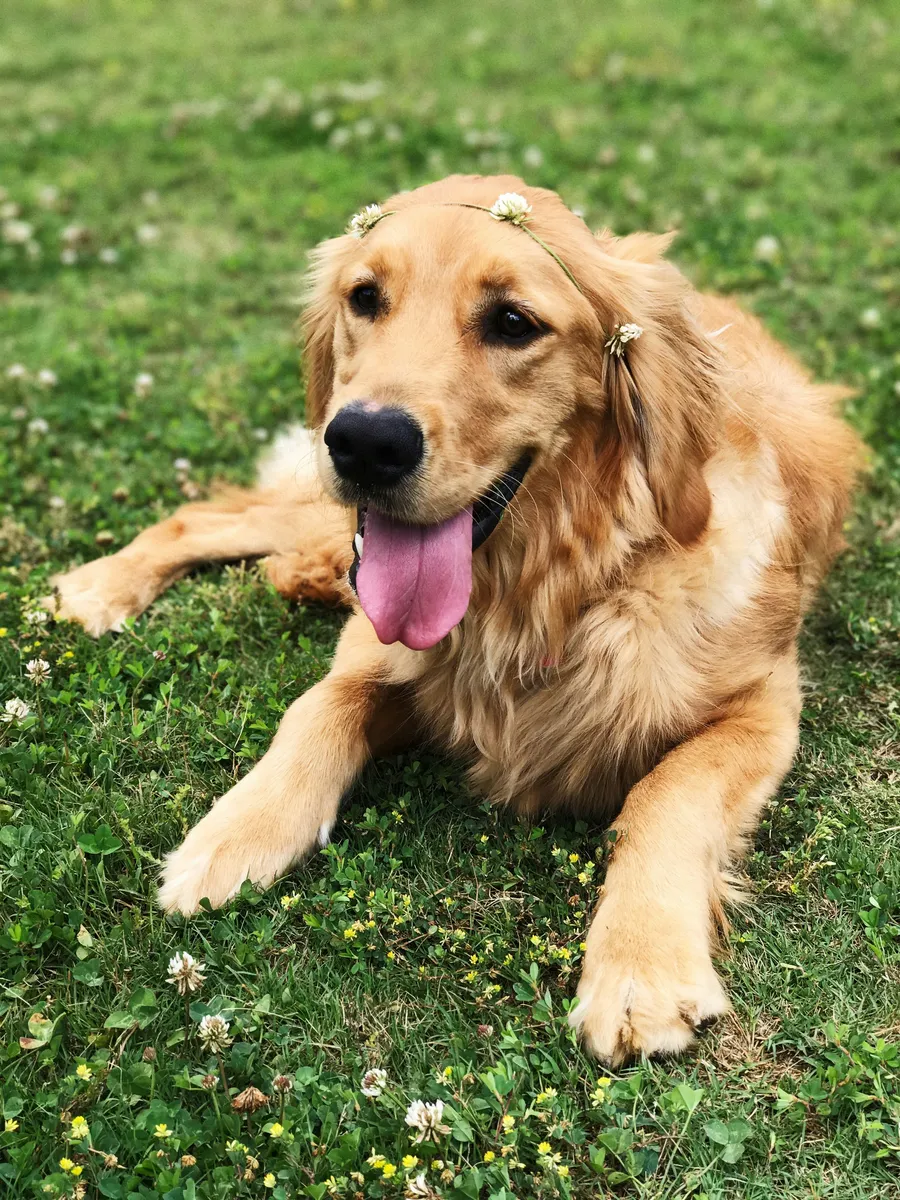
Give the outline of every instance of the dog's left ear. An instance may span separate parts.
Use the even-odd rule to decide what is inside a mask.
[[[661,523],[668,535],[684,546],[696,541],[707,527],[712,501],[702,471],[713,447],[722,404],[722,370],[717,350],[697,325],[688,305],[690,286],[675,268],[655,257],[668,241],[637,234],[612,245],[600,243],[606,260],[602,273],[604,297],[597,297],[601,318],[612,339],[617,327],[631,323],[641,328],[640,336],[605,349],[602,382],[615,426],[624,443],[642,462]]]

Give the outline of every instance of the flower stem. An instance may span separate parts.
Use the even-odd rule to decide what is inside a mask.
[[[217,1054],[221,1080],[226,1097],[229,1095],[229,1086],[226,1074],[223,1057],[220,1050]]]

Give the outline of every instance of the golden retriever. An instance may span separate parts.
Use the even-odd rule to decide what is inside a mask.
[[[595,234],[553,194],[511,177],[454,177],[390,199],[364,236],[341,235],[316,250],[304,323],[309,435],[279,440],[255,490],[187,506],[119,552],[58,578],[54,609],[97,635],[116,626],[198,562],[261,555],[276,587],[286,595],[347,602],[353,607],[328,676],[291,705],[265,757],[199,822],[165,864],[159,897],[164,909],[191,914],[204,896],[221,906],[247,878],[265,887],[329,837],[342,798],[372,755],[415,729],[467,759],[476,789],[527,814],[561,807],[615,825],[615,844],[590,930],[574,1020],[590,1049],[614,1064],[634,1054],[680,1052],[702,1023],[726,1011],[727,998],[711,961],[732,865],[791,763],[797,745],[800,704],[796,642],[802,616],[836,550],[860,450],[855,435],[832,413],[842,389],[815,383],[757,321],[728,300],[700,294],[664,258],[668,236]],[[485,212],[510,191],[531,205],[520,227]]]

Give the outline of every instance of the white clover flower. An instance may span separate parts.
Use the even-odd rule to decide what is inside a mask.
[[[58,495],[50,496],[48,503],[50,508],[54,510],[60,510],[66,507],[66,502],[64,498]]]
[[[51,671],[49,662],[42,658],[28,660],[25,670],[26,677],[36,686],[40,686],[50,678]]]
[[[337,127],[331,133],[328,140],[328,145],[335,149],[340,149],[347,145],[350,141],[352,136],[351,130],[345,127]]]
[[[428,1183],[424,1173],[420,1173],[416,1178],[407,1180],[406,1187],[404,1195],[407,1200],[433,1200],[438,1195]]]
[[[6,369],[6,377],[13,381],[20,381],[26,379],[28,374],[27,369],[22,363],[15,363]]]
[[[18,217],[20,213],[20,206],[14,202],[8,201],[0,205],[0,220],[6,221],[14,219]],[[7,194],[4,189],[3,196]]]
[[[269,433],[267,429],[261,427],[253,429],[253,436],[257,441],[262,442],[266,441],[268,439]]]
[[[653,162],[656,157],[656,149],[651,143],[641,143],[636,150],[636,157],[639,162],[647,164]]]
[[[313,113],[310,119],[310,123],[313,128],[320,131],[324,130],[330,127],[334,120],[334,113],[324,108]]]
[[[70,266],[77,264],[78,258],[75,248],[67,247],[60,254],[60,261],[63,265]]]
[[[154,382],[154,378],[152,374],[146,372],[142,372],[137,375],[134,381],[134,391],[137,396],[141,398],[145,398],[153,388]]]
[[[28,422],[27,428],[29,432],[39,435],[44,435],[49,432],[49,424],[43,417],[36,417]]]
[[[58,188],[51,185],[40,188],[37,197],[37,202],[42,208],[49,209],[53,209],[58,202],[60,193]]]
[[[418,1131],[413,1140],[417,1144],[428,1140],[438,1141],[440,1135],[450,1133],[450,1128],[442,1122],[444,1106],[443,1101],[426,1102],[421,1100],[417,1100],[410,1104],[405,1117],[405,1123]]]
[[[757,240],[754,247],[754,256],[757,261],[766,262],[773,262],[777,260],[780,255],[781,248],[779,240],[773,235],[764,235]]]
[[[30,715],[31,711],[30,706],[22,699],[15,697],[8,700],[5,704],[2,719],[5,723],[17,723],[23,721]]]
[[[160,234],[159,228],[155,225],[147,223],[138,227],[136,231],[136,235],[138,242],[142,245],[148,246],[154,244],[159,240]]]
[[[207,1015],[202,1018],[199,1026],[198,1035],[204,1049],[213,1053],[219,1053],[232,1043],[232,1039],[229,1035],[230,1024],[219,1015]]]
[[[98,257],[101,262],[107,265],[111,265],[116,264],[119,260],[119,253],[117,249],[113,247],[103,247],[99,252]]]
[[[374,227],[385,214],[379,204],[370,204],[353,216],[344,232],[361,239],[370,229]]]
[[[67,225],[61,232],[60,237],[64,245],[72,247],[89,239],[89,232],[85,226],[76,224]]]
[[[191,469],[191,461],[185,457],[179,457],[174,460],[173,465],[176,472],[185,473],[189,472]]]
[[[523,162],[525,166],[531,169],[536,169],[542,167],[544,160],[544,155],[541,149],[537,146],[532,145],[525,148],[523,152]]]
[[[37,381],[40,386],[48,389],[56,386],[58,382],[58,378],[55,372],[48,368],[43,368],[38,372]]]
[[[868,329],[874,329],[880,326],[881,322],[881,314],[878,308],[871,307],[864,310],[860,315],[859,322],[862,327]]]
[[[524,197],[516,193],[504,193],[499,196],[488,212],[493,218],[500,221],[508,221],[514,225],[521,226],[526,222],[532,210],[531,206]]]
[[[643,328],[635,323],[626,323],[616,326],[612,336],[605,344],[605,348],[609,350],[611,355],[621,358],[624,354],[625,345],[630,341],[640,338],[643,333]]]
[[[160,199],[159,194],[156,190],[149,189],[142,194],[141,199],[143,204],[149,207],[153,207],[159,204]]]
[[[33,231],[33,226],[27,222],[19,220],[11,219],[4,222],[2,228],[3,241],[11,245],[21,245],[30,241]]]
[[[197,960],[188,952],[178,952],[169,960],[167,981],[176,986],[180,995],[185,996],[200,989],[204,981],[205,964]]]
[[[49,619],[50,614],[47,609],[40,608],[24,611],[23,616],[24,621],[31,625],[38,625],[46,623]]]
[[[386,1070],[379,1068],[374,1068],[366,1072],[362,1078],[361,1082],[360,1089],[365,1096],[372,1098],[377,1098],[382,1094],[388,1082],[388,1076]]]

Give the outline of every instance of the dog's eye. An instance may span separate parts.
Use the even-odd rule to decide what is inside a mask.
[[[358,314],[372,319],[377,313],[379,305],[379,291],[374,285],[364,284],[354,289],[351,293],[350,298],[351,305]]]
[[[511,305],[499,305],[488,315],[487,330],[489,338],[510,345],[522,345],[539,335],[541,331],[523,312]]]

